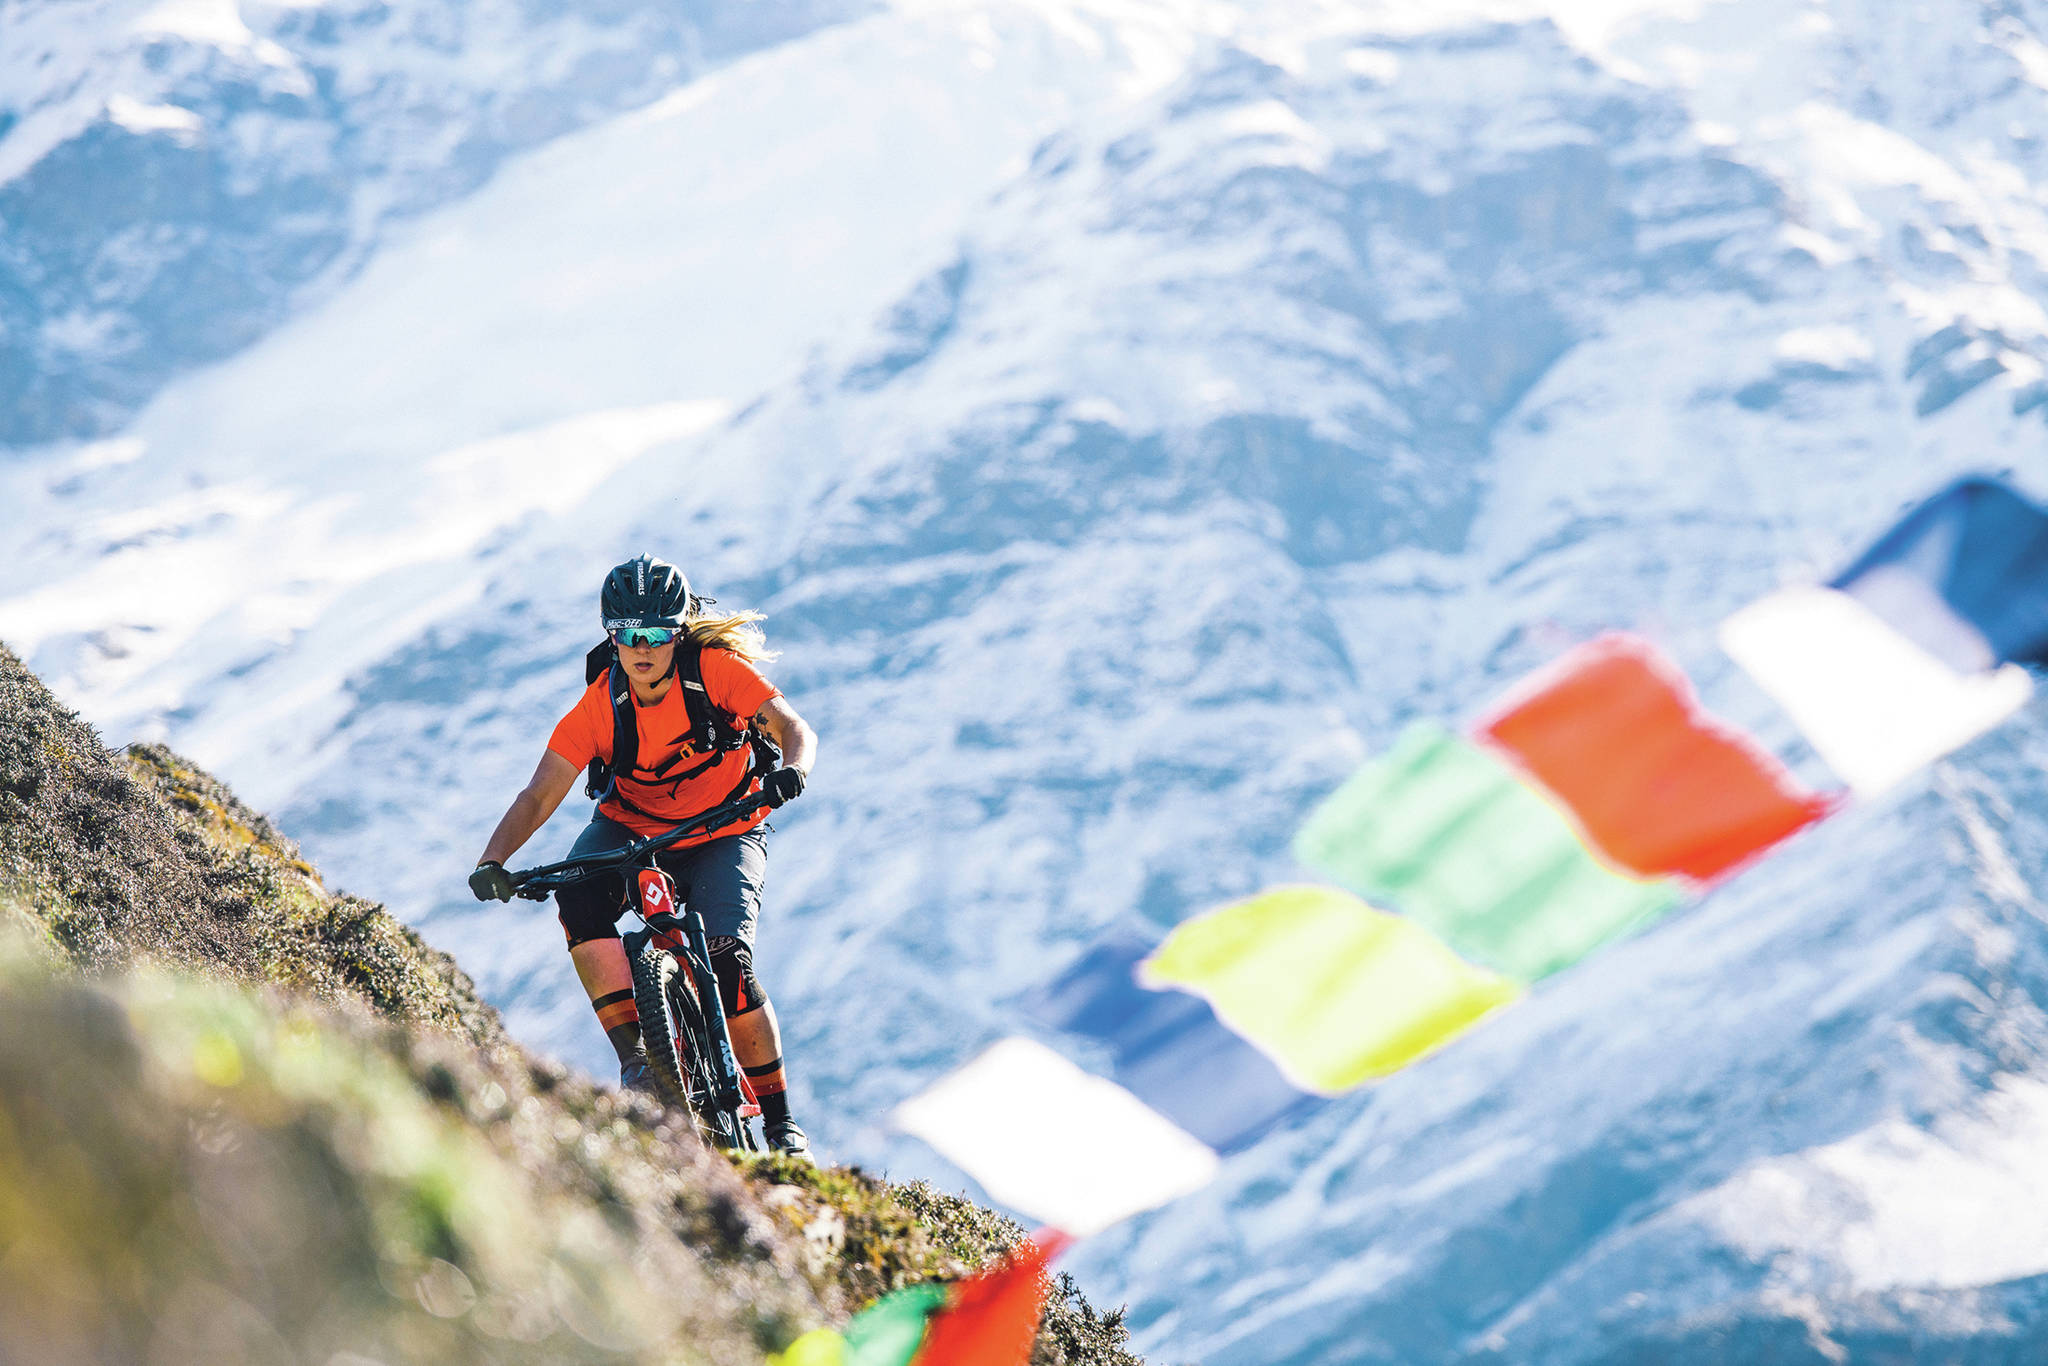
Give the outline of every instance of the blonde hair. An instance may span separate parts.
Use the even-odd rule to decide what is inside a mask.
[[[745,610],[726,615],[692,616],[685,621],[683,629],[688,640],[700,646],[728,650],[750,663],[772,662],[779,655],[767,647],[764,633],[758,623],[765,618],[759,611]]]

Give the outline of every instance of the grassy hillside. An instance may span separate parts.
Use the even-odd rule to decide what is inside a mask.
[[[765,1354],[903,1284],[962,1275],[1014,1245],[1023,1231],[997,1214],[928,1188],[765,1159],[739,1165],[703,1149],[677,1117],[524,1051],[456,965],[379,906],[327,891],[293,846],[213,779],[160,746],[113,753],[0,646],[0,1361],[279,1363],[761,1362]],[[1065,1281],[1051,1297],[1035,1363],[1134,1364],[1117,1317],[1097,1315]]]

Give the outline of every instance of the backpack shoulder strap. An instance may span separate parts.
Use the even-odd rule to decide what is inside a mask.
[[[677,643],[674,665],[677,682],[684,690],[684,701],[693,740],[699,750],[706,753],[717,753],[736,748],[744,742],[746,727],[743,721],[732,716],[710,701],[702,676],[702,643],[685,640]]]
[[[604,678],[613,718],[613,737],[612,756],[609,763],[600,757],[592,760],[587,774],[586,795],[597,800],[612,794],[618,775],[633,773],[637,760],[638,730],[630,684],[617,666],[617,654],[610,641],[590,650],[586,658],[586,682],[593,683]]]

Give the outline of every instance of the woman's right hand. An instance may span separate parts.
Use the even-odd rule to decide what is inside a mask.
[[[470,888],[478,901],[495,900],[508,902],[514,897],[514,888],[510,874],[497,861],[485,861],[477,866],[469,877]]]

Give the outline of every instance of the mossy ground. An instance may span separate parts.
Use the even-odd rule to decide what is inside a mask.
[[[763,1157],[735,1163],[703,1149],[676,1117],[520,1049],[458,966],[377,905],[329,892],[287,839],[204,772],[158,745],[114,754],[0,646],[0,1360],[332,1363],[610,1361],[748,1363],[902,1285],[963,1276],[1016,1246],[1024,1230],[986,1209],[927,1187]],[[1097,1314],[1061,1276],[1048,1303],[1034,1366],[1134,1364],[1119,1316]]]

